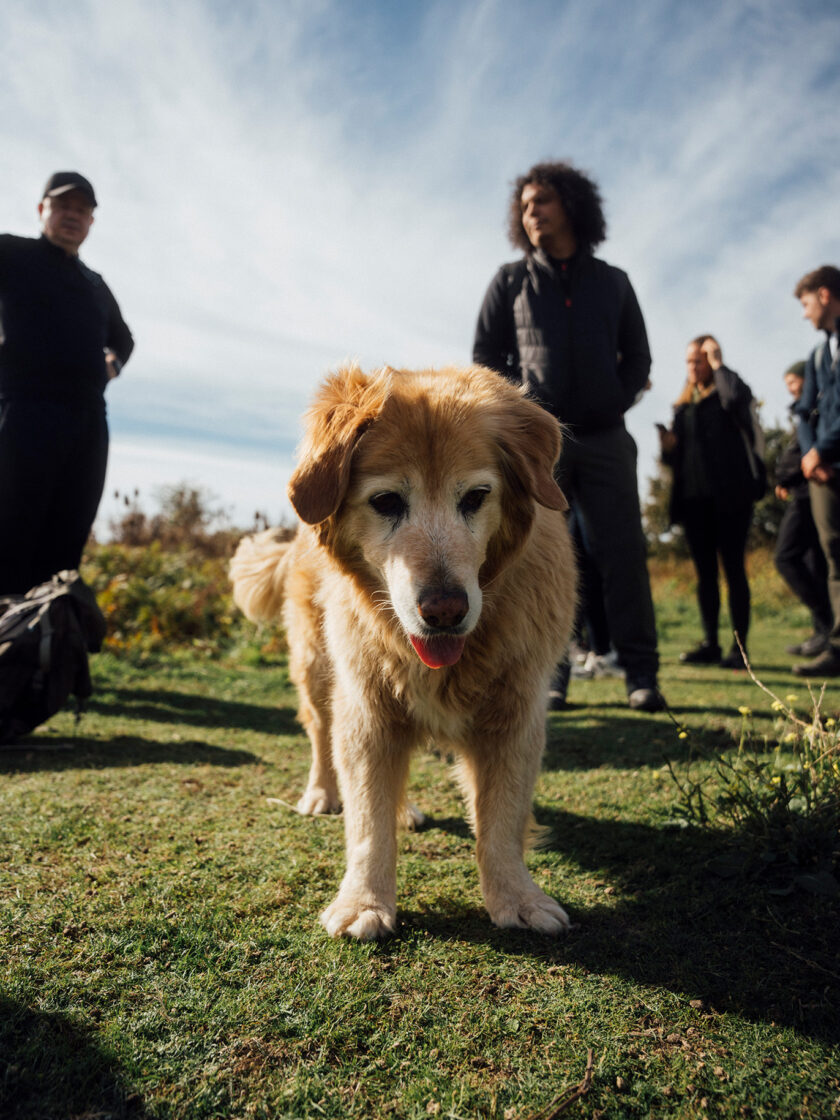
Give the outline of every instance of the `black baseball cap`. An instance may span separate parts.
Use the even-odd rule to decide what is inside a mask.
[[[94,208],[98,205],[93,187],[89,180],[77,172],[69,171],[60,171],[53,174],[48,180],[43,190],[42,199],[49,197],[53,198],[64,194],[72,190],[78,190],[86,196]]]

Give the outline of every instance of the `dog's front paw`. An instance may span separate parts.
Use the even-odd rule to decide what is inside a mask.
[[[396,915],[395,908],[379,903],[369,898],[363,900],[340,892],[334,901],[320,916],[320,920],[330,935],[334,937],[342,935],[351,936],[363,941],[379,939],[393,933],[396,927]]]
[[[567,932],[571,927],[570,919],[561,906],[552,898],[536,888],[524,895],[513,895],[501,899],[492,905],[488,902],[487,907],[494,924],[502,928],[528,928],[544,934],[555,935]]]
[[[301,815],[321,815],[341,812],[341,803],[337,790],[332,790],[319,786],[308,787],[297,803],[296,808]]]

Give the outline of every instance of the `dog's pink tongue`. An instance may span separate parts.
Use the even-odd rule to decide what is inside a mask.
[[[434,669],[452,665],[458,661],[463,651],[466,638],[458,636],[440,636],[427,639],[410,636],[411,642],[416,652],[425,665]]]

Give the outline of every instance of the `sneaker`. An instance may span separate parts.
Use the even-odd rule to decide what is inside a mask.
[[[829,645],[828,649],[811,661],[793,666],[793,671],[796,675],[801,677],[822,679],[840,676],[840,650],[833,646]]]
[[[625,672],[619,663],[616,650],[611,650],[605,654],[601,655],[590,653],[585,664],[594,678],[621,678],[625,676]]]
[[[628,693],[628,704],[631,709],[647,712],[658,712],[664,710],[666,706],[666,702],[658,688],[637,688]]]
[[[657,712],[666,709],[666,702],[659,689],[655,678],[642,678],[628,682],[627,689],[629,707],[634,710],[649,712]]]
[[[829,647],[829,641],[827,635],[815,632],[800,643],[786,647],[786,652],[794,656],[807,657],[812,658],[826,651]]]
[[[728,655],[720,660],[720,667],[738,670],[743,670],[747,668],[744,657],[737,646],[733,646]]]
[[[592,660],[596,656],[590,652],[583,660],[573,661],[571,667],[571,677],[574,679],[580,679],[587,680],[592,679],[595,674],[593,668],[593,664]]]
[[[680,662],[686,664],[717,664],[720,662],[722,651],[719,645],[711,643],[708,640],[704,640],[692,649],[681,654],[679,658]]]

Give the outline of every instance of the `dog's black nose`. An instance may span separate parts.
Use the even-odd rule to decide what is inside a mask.
[[[469,604],[466,592],[461,589],[441,588],[437,589],[423,589],[418,600],[418,611],[425,624],[440,629],[455,627],[460,624],[468,612]]]

